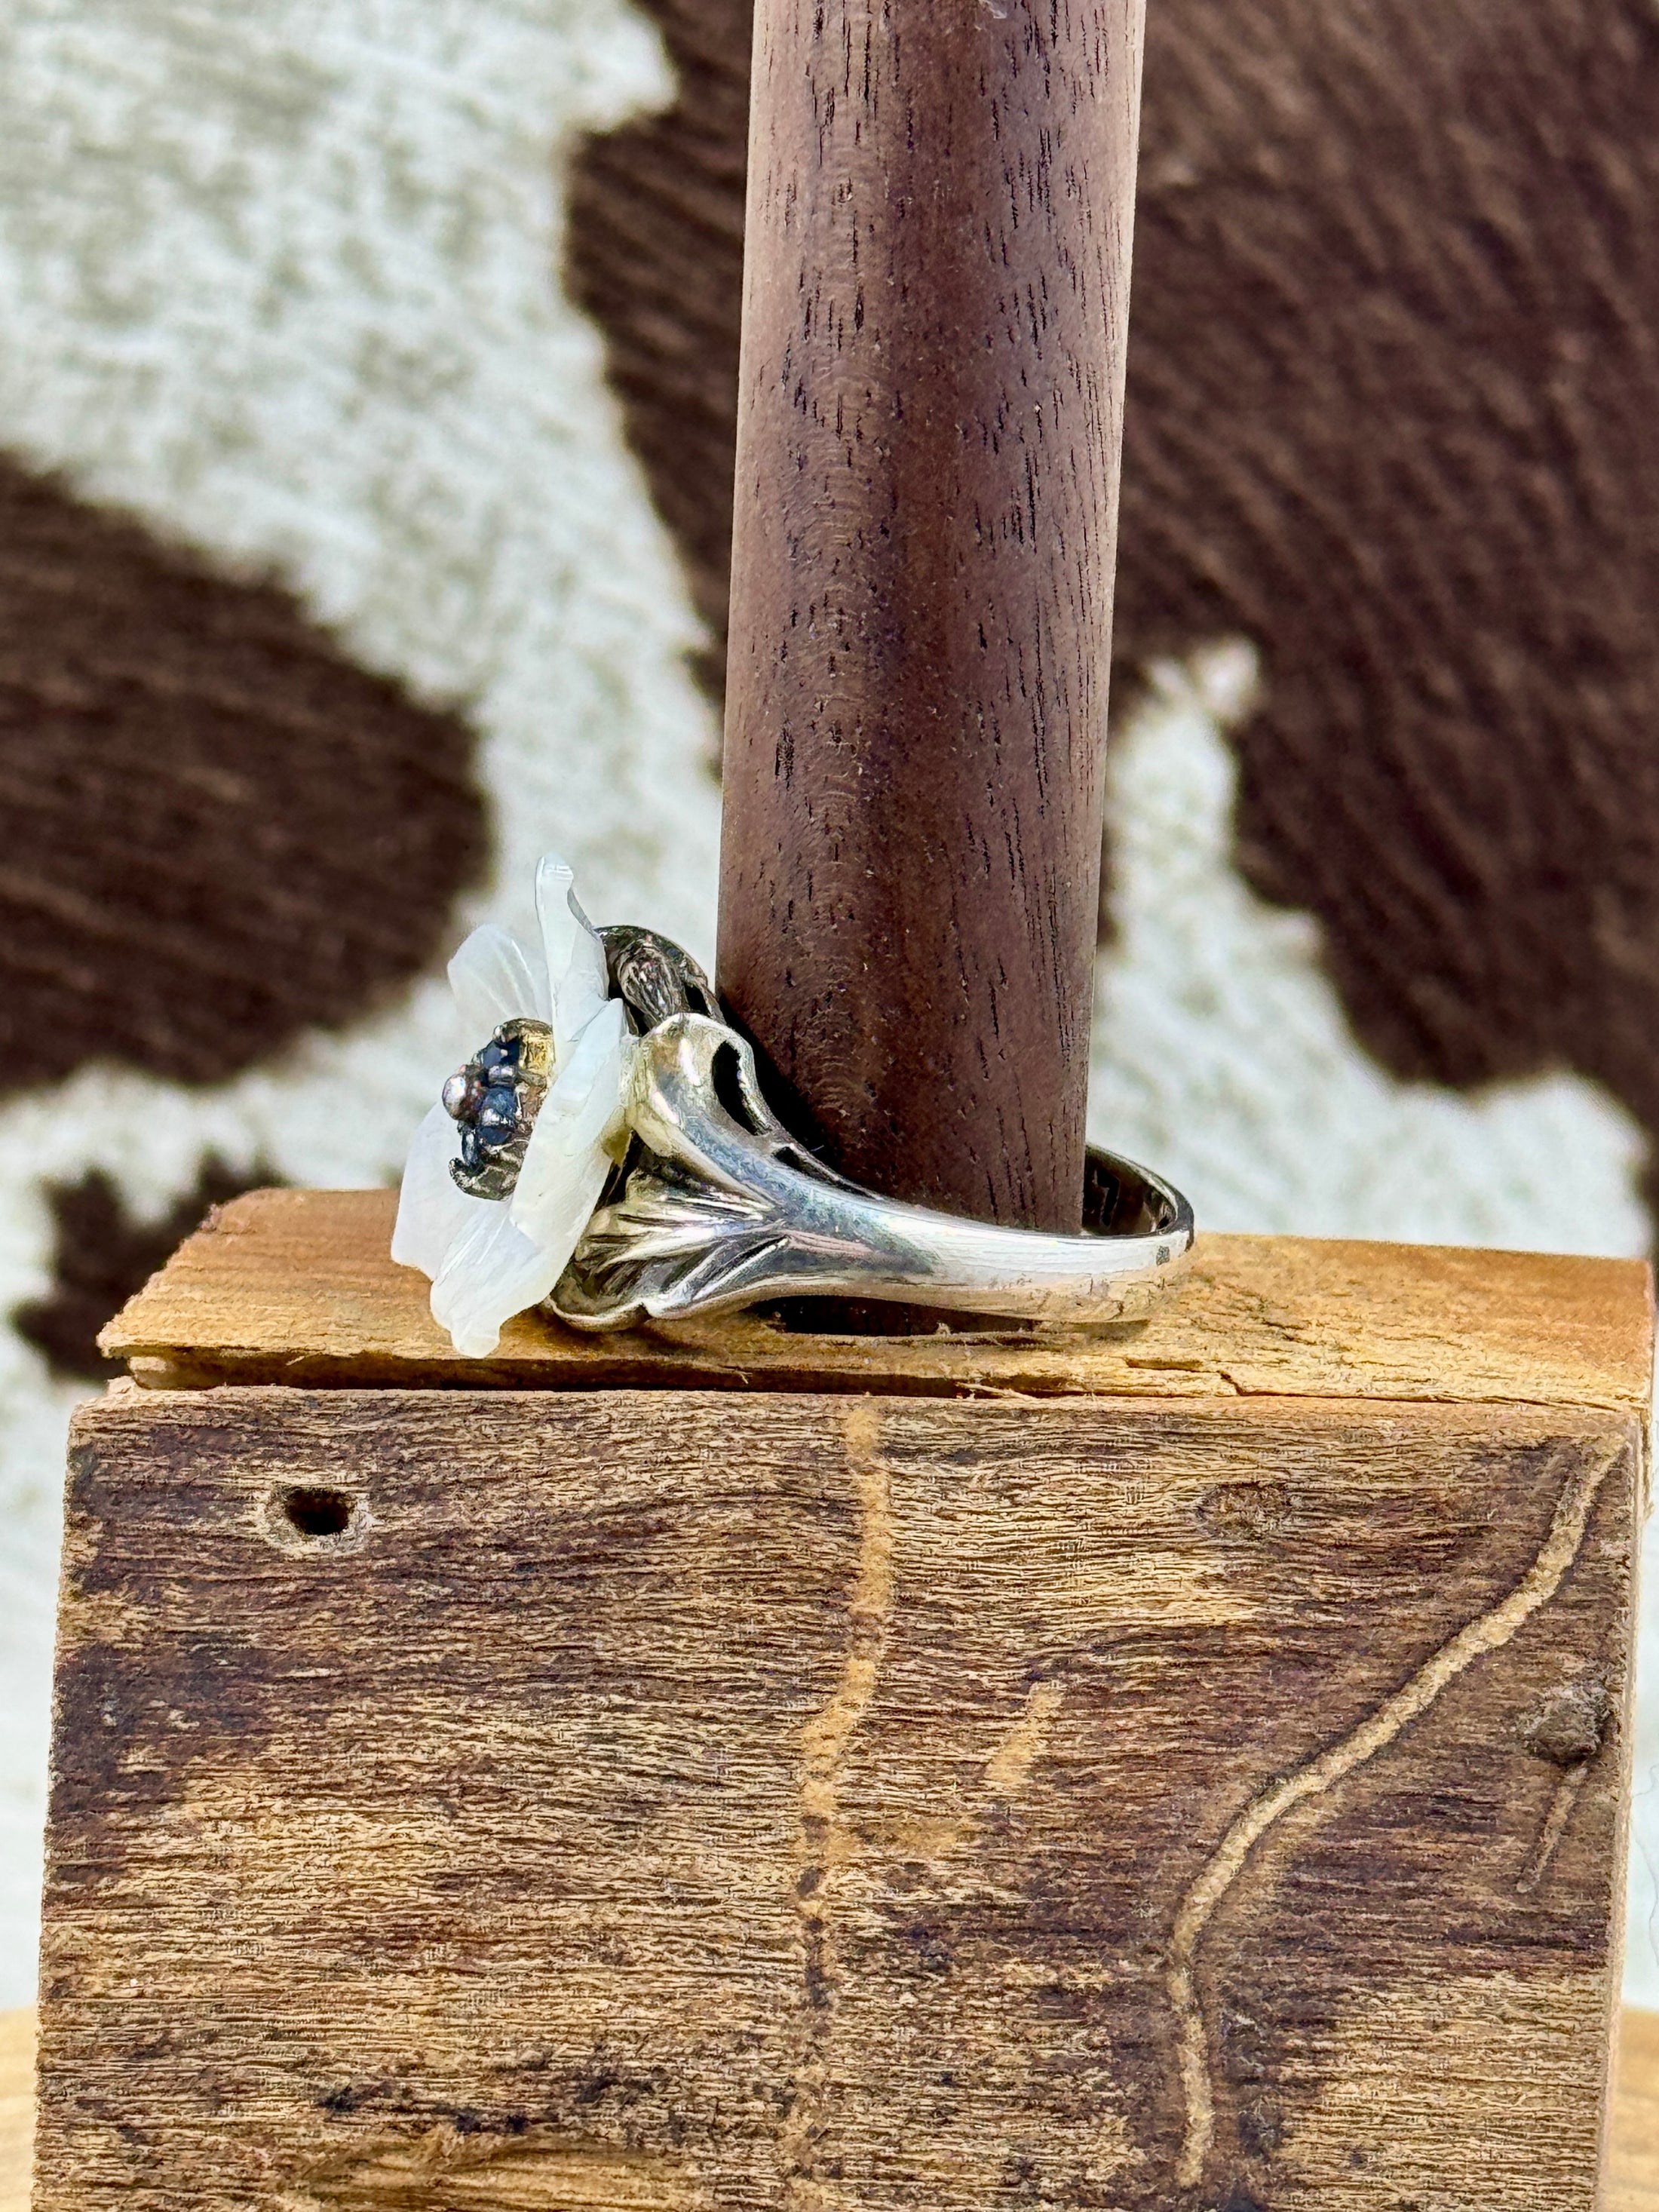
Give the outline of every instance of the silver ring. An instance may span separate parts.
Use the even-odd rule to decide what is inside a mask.
[[[1085,1322],[1121,1319],[1165,1282],[1194,1242],[1192,1209],[1172,1187],[1131,1164],[1091,1150],[1087,1176],[1093,1232],[1070,1237],[995,1227],[878,1197],[832,1172],[789,1134],[762,1096],[750,1045],[727,1025],[696,1012],[671,1014],[647,1033],[635,1058],[629,1118],[642,1148],[620,1194],[600,1206],[548,1303],[558,1317],[578,1328],[615,1328],[800,1295],[849,1295],[1010,1318]]]
[[[550,856],[538,873],[540,953],[489,925],[473,933],[451,964],[451,979],[467,1018],[495,1033],[455,1076],[416,1135],[405,1174],[392,1255],[432,1278],[432,1312],[462,1352],[486,1357],[509,1317],[539,1304],[574,1328],[600,1331],[798,1297],[852,1297],[1012,1320],[1097,1323],[1134,1315],[1175,1276],[1194,1243],[1192,1209],[1175,1188],[1137,1165],[1097,1151],[1087,1155],[1085,1235],[1060,1237],[993,1226],[877,1196],[830,1170],[781,1123],[763,1097],[750,1044],[727,1023],[708,978],[679,946],[645,929],[593,929],[575,902],[568,868]]]

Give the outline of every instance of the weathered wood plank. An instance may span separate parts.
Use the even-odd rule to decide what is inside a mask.
[[[1589,2212],[1614,1963],[1638,1423],[1631,1414],[1522,1406],[1076,1399],[1026,1403],[700,1393],[147,1392],[127,1386],[82,1417],[73,1455],[45,1954],[40,2212],[275,2205],[860,2207],[1091,2206]]]
[[[1270,1395],[1644,1407],[1652,1369],[1648,1273],[1639,1263],[1384,1244],[1234,1237],[1202,1237],[1189,1279],[1151,1320],[1103,1329],[921,1339],[804,1335],[751,1314],[593,1340],[534,1315],[511,1323],[494,1360],[460,1361],[430,1320],[424,1279],[393,1267],[387,1254],[393,1200],[388,1193],[257,1192],[223,1208],[110,1327],[104,1343],[148,1381],[607,1388],[642,1383],[790,1390],[1197,1396]]]
[[[1603,2212],[1659,2212],[1659,2015],[1627,2006],[1620,2017]],[[29,2212],[29,2170],[33,2125],[34,2013],[0,2014],[0,2212]],[[458,2205],[489,2193],[496,2206],[539,2206],[545,2200],[507,2188],[505,2177],[492,2177],[488,2160],[480,2166],[478,2189],[467,2187],[472,2177],[462,2174],[451,2192]]]

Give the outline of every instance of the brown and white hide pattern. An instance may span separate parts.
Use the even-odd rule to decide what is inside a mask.
[[[381,1182],[459,1048],[441,969],[471,921],[518,914],[537,853],[563,850],[598,917],[646,920],[709,950],[718,808],[715,709],[729,520],[747,75],[745,0],[20,0],[0,32],[0,2003],[27,1995],[61,1426],[100,1319],[209,1199],[246,1181]],[[1093,1125],[1182,1177],[1211,1224],[1623,1251],[1647,1243],[1640,1178],[1659,1107],[1659,649],[1650,627],[1659,297],[1659,20],[1631,0],[1463,0],[1426,17],[1394,0],[1166,0],[1152,12],[1120,579],[1118,699]]]

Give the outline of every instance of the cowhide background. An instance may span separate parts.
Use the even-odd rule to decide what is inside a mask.
[[[0,2003],[29,1996],[59,1462],[67,1408],[97,1381],[96,1328],[211,1200],[254,1181],[381,1182],[457,1050],[441,967],[465,927],[520,911],[540,849],[565,851],[597,915],[653,921],[709,951],[719,799],[717,712],[732,442],[747,61],[744,0],[15,0],[0,22]],[[1659,1091],[1659,13],[1645,0],[1156,0],[1149,28],[1093,1123],[1182,1180],[1210,1224],[1631,1252],[1647,1249],[1646,1170]],[[1659,2001],[1650,1923],[1659,1821],[1644,1778],[1633,1901],[1632,1993]]]

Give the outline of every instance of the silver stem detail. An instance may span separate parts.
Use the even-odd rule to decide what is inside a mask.
[[[830,1171],[793,1138],[763,1101],[750,1044],[726,1024],[697,1012],[675,1012],[638,1041],[631,1077],[629,1119],[644,1149],[620,1196],[597,1211],[548,1304],[562,1320],[584,1329],[606,1329],[802,1295],[852,1296],[936,1305],[947,1310],[1057,1322],[1101,1322],[1132,1316],[1171,1279],[1193,1244],[1193,1212],[1179,1193],[1149,1172],[1105,1153],[1091,1152],[1088,1184],[1091,1234],[1049,1236],[983,1224],[878,1197]]]

